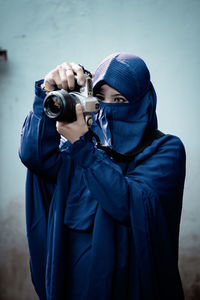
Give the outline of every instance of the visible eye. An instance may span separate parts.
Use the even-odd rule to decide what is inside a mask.
[[[114,97],[114,102],[120,103],[129,102],[127,100],[121,97],[116,97],[115,99]]]
[[[128,101],[127,99],[121,96],[116,96],[112,98],[112,97],[111,95],[111,99],[108,99],[104,97],[104,96],[100,94],[96,94],[95,97],[97,97],[100,102],[115,103],[127,103]]]

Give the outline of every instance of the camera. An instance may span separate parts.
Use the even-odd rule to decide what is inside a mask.
[[[85,79],[85,85],[82,87],[77,84],[77,77],[75,74],[75,88],[72,92],[68,92],[63,89],[59,90],[55,90],[48,93],[44,100],[43,106],[46,116],[56,121],[63,121],[69,123],[76,121],[76,112],[75,107],[77,103],[81,104],[86,122],[88,126],[92,126],[92,117],[91,113],[97,113],[99,109],[99,103],[96,97],[93,97],[92,79],[91,73],[87,71],[84,73]]]

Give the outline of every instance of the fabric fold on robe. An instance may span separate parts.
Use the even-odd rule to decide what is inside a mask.
[[[36,85],[36,95],[33,109],[24,123],[19,154],[22,161],[28,168],[26,188],[26,214],[32,278],[36,290],[41,300],[109,300],[113,299],[118,300],[124,299],[129,300],[180,300],[184,299],[178,268],[178,242],[183,190],[185,174],[185,151],[182,143],[176,136],[166,135],[154,141],[129,164],[116,162],[91,142],[89,133],[84,135],[80,140],[71,145],[67,142],[60,143],[60,137],[56,131],[55,122],[47,119],[43,111],[44,92],[39,87],[42,81],[38,81]],[[147,94],[150,87],[149,74],[143,62],[138,58],[128,55],[116,55],[106,65],[106,69],[101,67],[94,79],[97,85],[102,80],[113,79],[111,83],[114,88],[117,81],[112,78],[112,67],[115,71],[120,62],[123,72],[116,72],[120,76],[124,76],[125,81],[121,83],[122,91],[131,99],[131,85],[126,85],[126,80],[132,80],[136,101]],[[155,108],[156,97],[149,97],[153,104],[145,108],[146,125],[157,127]],[[127,152],[130,148],[130,140],[125,144],[120,144],[120,150]],[[125,73],[129,58],[131,68]],[[134,74],[138,75],[138,83]]]

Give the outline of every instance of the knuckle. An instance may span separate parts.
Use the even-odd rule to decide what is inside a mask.
[[[61,85],[62,83],[62,81],[60,77],[56,78],[56,83],[57,85]]]
[[[44,78],[44,83],[48,82],[49,81],[49,77],[48,79],[47,74]]]
[[[57,69],[55,69],[51,71],[49,75],[51,76],[55,76],[57,73]]]
[[[78,65],[77,69],[78,73],[79,71],[83,71],[83,68],[82,67]]]
[[[68,85],[68,81],[67,78],[62,78],[62,83],[66,85],[67,83]]]
[[[56,86],[60,89],[62,89],[62,84],[61,80],[56,80],[55,82]]]
[[[74,74],[70,72],[71,73],[67,74],[67,76],[69,79],[73,79],[74,78]]]
[[[61,70],[60,66],[57,66],[54,70],[55,73],[59,73],[60,69]]]
[[[52,71],[48,73],[47,73],[44,78],[45,80],[49,80],[52,76]]]
[[[56,128],[59,133],[61,133],[63,128],[62,123],[58,121],[56,123]]]

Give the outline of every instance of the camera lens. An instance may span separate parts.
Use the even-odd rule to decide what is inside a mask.
[[[66,91],[62,89],[62,90],[53,91],[48,94],[47,95],[44,100],[44,111],[47,116],[48,117],[56,121],[61,121],[72,122],[76,120],[75,106],[77,102],[76,98]]]
[[[53,114],[55,114],[59,113],[60,110],[62,106],[60,98],[59,98],[56,96],[52,96],[50,101],[49,102],[49,108]]]

